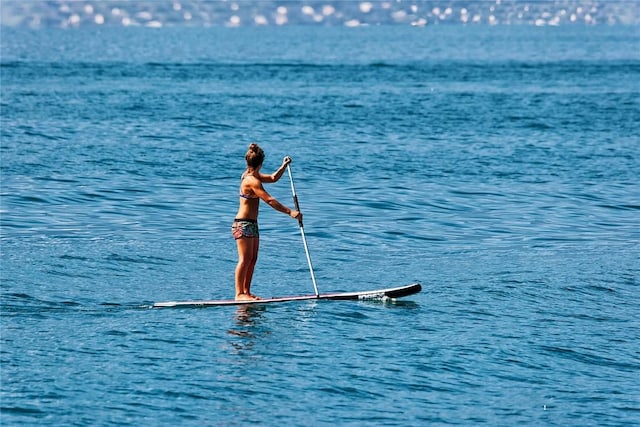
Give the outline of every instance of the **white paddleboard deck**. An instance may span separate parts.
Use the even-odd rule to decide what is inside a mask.
[[[398,287],[378,290],[354,292],[331,293],[316,295],[309,295],[267,298],[256,300],[239,301],[233,300],[205,300],[183,301],[155,302],[152,306],[154,308],[189,307],[228,306],[233,305],[250,305],[309,300],[377,300],[394,299],[418,293],[422,288],[420,284],[414,282],[414,284]]]

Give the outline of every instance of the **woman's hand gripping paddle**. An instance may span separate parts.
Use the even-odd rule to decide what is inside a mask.
[[[315,294],[318,298],[319,294],[317,285],[309,252],[304,231],[302,219],[302,214],[298,219],[300,231],[310,272],[313,285],[314,286]],[[292,193],[295,206],[295,209],[300,212],[300,209],[298,199],[296,192],[290,166],[291,165],[287,164],[287,169],[290,180]]]

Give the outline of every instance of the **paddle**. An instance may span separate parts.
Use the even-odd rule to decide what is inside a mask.
[[[302,218],[299,217],[298,221],[302,239],[308,264],[311,276],[312,281],[314,288],[316,297],[319,297],[319,293],[317,285],[309,252],[304,231],[303,223]],[[295,206],[295,209],[300,212],[300,209],[297,195],[295,189],[294,183],[291,171],[290,165],[287,165],[287,169],[290,180],[292,193]]]

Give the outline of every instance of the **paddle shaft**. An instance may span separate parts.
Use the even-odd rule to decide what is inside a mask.
[[[299,217],[298,221],[302,239],[308,264],[313,285],[314,286],[315,294],[318,298],[319,293],[314,272],[306,239],[302,218]],[[291,187],[295,208],[300,213],[300,209],[298,199],[295,189],[294,183],[290,167],[291,166],[287,165],[287,169],[290,180]]]

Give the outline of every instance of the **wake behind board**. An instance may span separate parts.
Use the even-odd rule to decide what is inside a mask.
[[[393,288],[378,290],[354,292],[330,293],[317,295],[309,295],[267,298],[256,300],[243,301],[229,300],[207,300],[185,301],[157,302],[153,304],[152,308],[191,307],[225,306],[234,305],[250,305],[309,300],[373,300],[394,299],[414,294],[420,292],[422,288],[420,284],[414,282],[414,284]]]

